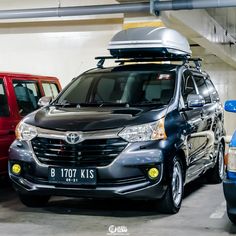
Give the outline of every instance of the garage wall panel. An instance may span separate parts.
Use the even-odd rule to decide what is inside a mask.
[[[230,66],[222,62],[219,63],[205,64],[205,70],[208,72],[218,91],[222,102],[224,103],[226,100],[231,99],[235,99],[236,101],[236,70]],[[236,113],[233,113],[225,112],[225,126],[227,134],[228,135],[232,135],[234,131],[236,128]]]
[[[110,19],[110,23],[106,23],[102,20],[97,20],[97,24],[89,21],[66,23],[64,26],[59,23],[54,23],[50,26],[33,25],[29,24],[24,27],[14,25],[14,27],[5,27],[0,25],[0,71],[7,71],[22,72],[46,75],[51,75],[59,77],[63,87],[74,77],[86,70],[96,66],[95,56],[102,55],[108,55],[107,46],[109,41],[114,34],[122,28],[122,21],[118,19]]]

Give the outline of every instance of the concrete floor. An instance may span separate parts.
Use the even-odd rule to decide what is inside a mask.
[[[0,187],[1,192],[0,199],[0,235],[38,235],[43,236],[50,235],[70,235],[97,236],[116,235],[145,236],[149,235],[166,236],[195,236],[204,235],[220,236],[236,234],[236,227],[231,224],[227,217],[225,210],[225,203],[222,190],[222,185],[206,185],[204,178],[186,187],[186,195],[182,205],[181,211],[175,215],[161,215],[153,210],[152,204],[143,202],[117,201],[87,200],[53,197],[46,208],[33,209],[23,206],[18,199],[14,191],[8,186],[4,186]],[[122,234],[113,234],[109,232],[109,226],[112,229],[119,226],[123,226],[127,228],[127,232]]]

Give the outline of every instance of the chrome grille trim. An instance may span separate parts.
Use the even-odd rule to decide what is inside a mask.
[[[36,137],[31,142],[34,153],[37,159],[42,163],[49,165],[70,165],[77,166],[75,165],[94,166],[106,166],[112,163],[119,154],[125,149],[128,144],[128,142],[118,137],[111,139],[98,139],[86,140],[76,144],[70,144],[63,140],[54,139],[50,138],[50,139],[46,138]]]
[[[101,130],[93,131],[88,131],[84,132],[78,131],[79,134],[80,132],[81,138],[80,142],[85,141],[83,140],[102,139],[106,139],[115,138],[119,137],[118,134],[123,128],[120,128],[116,129]],[[38,133],[37,137],[43,138],[56,139],[66,140],[66,135],[70,132],[76,132],[74,131],[62,131],[50,130],[41,128],[37,128]]]

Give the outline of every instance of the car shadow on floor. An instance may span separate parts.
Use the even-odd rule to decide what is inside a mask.
[[[236,235],[236,225],[233,225],[228,218],[228,222],[225,226],[224,231],[225,232],[229,233],[229,235]]]
[[[154,210],[154,206],[150,202],[146,201],[135,201],[119,199],[77,199],[73,198],[71,199],[65,199],[59,200],[61,199],[55,200],[50,202],[48,207],[43,209],[44,210],[60,214],[73,214],[86,215],[99,216],[120,217],[135,217],[152,216],[157,216],[158,212]]]
[[[21,204],[19,200],[16,192],[14,191],[8,178],[0,179],[0,189],[2,193],[0,196],[0,203],[2,206],[11,208],[19,204],[12,205],[12,202],[19,203],[22,207],[17,207],[17,211],[28,212],[34,211],[35,212],[45,212],[59,214],[69,214],[92,215],[121,217],[156,216],[165,217],[169,216],[158,213],[158,211],[155,207],[155,202],[151,201],[132,201],[128,199],[85,199],[75,198],[53,197],[47,206],[48,207],[34,209],[25,207]],[[199,189],[205,185],[205,181],[204,178],[201,178],[189,184],[185,188],[185,198],[199,190]]]
[[[17,200],[17,195],[13,188],[11,183],[8,177],[4,176],[1,176],[0,179],[0,193],[1,191],[0,198],[0,204],[5,203],[6,203],[13,200]]]
[[[201,176],[201,177],[187,184],[184,189],[184,199],[188,198],[190,196],[195,193],[202,188],[208,184],[207,180],[205,176]]]
[[[11,185],[8,181],[0,182],[0,190],[5,193],[0,195],[0,203],[6,207],[11,205],[12,201],[18,202],[21,207],[17,207],[17,211],[26,212],[33,212],[46,213],[84,215],[101,216],[124,217],[135,217],[152,216],[156,217],[160,216],[161,218],[170,216],[159,213],[154,201],[134,201],[127,199],[86,199],[76,198],[56,197],[52,197],[52,198],[47,206],[43,208],[38,208],[34,209],[23,206],[20,202],[17,195],[14,191]],[[184,200],[191,195],[195,193],[207,184],[207,182],[203,176],[185,186]]]
[[[53,197],[46,208],[45,206],[44,211],[59,214],[68,214],[91,215],[107,216],[118,217],[132,217],[153,216],[167,217],[170,215],[164,215],[158,212],[158,208],[156,208],[156,202],[152,201],[134,201],[127,199],[89,199],[69,198]],[[186,198],[192,194],[195,193],[202,188],[206,184],[206,180],[203,178],[199,178],[199,179],[185,186],[185,193],[184,198]]]

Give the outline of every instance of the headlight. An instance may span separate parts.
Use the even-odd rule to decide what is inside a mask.
[[[23,122],[21,122],[17,125],[15,133],[16,135],[16,139],[21,140],[29,141],[36,137],[38,133],[37,132],[37,128],[35,126],[29,125]]]
[[[167,137],[165,132],[164,123],[164,117],[156,122],[140,125],[129,127],[126,128],[119,133],[119,136],[129,142],[147,141],[154,140],[166,139]]]
[[[236,180],[236,148],[233,147],[232,149],[230,146],[227,159],[227,174],[229,179],[233,179]]]

